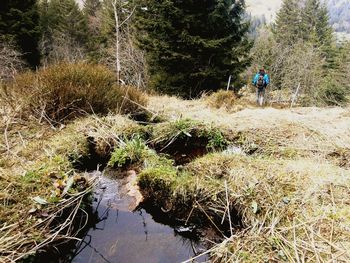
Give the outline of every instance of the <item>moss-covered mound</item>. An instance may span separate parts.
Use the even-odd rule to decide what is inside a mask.
[[[216,153],[207,155],[189,164],[180,171],[168,165],[159,165],[145,169],[140,175],[139,182],[144,195],[152,199],[156,205],[160,206],[187,222],[197,221],[206,217],[220,231],[224,230],[230,219],[234,235],[229,239],[225,241],[224,246],[218,246],[212,256],[220,261],[229,259],[235,261],[260,262],[271,260],[288,262],[297,257],[302,257],[306,260],[318,257],[322,260],[329,260],[336,254],[343,260],[349,259],[347,253],[349,247],[350,234],[346,227],[350,222],[350,208],[343,200],[350,185],[350,172],[329,164],[320,164],[316,162],[307,160],[285,160],[275,161],[271,159],[261,159],[256,157]],[[221,221],[226,223],[225,228],[217,223]],[[231,212],[229,217],[227,212],[229,207]]]

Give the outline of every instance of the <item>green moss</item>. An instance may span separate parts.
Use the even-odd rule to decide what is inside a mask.
[[[22,182],[25,183],[40,183],[41,181],[41,174],[37,171],[31,170],[33,171],[30,171],[26,172],[24,176],[22,177],[21,178]]]
[[[165,165],[166,166],[161,166],[148,168],[142,171],[139,176],[138,178],[139,184],[142,188],[151,188],[164,189],[164,191],[169,192],[171,188],[174,183],[177,176],[177,171],[174,167]]]

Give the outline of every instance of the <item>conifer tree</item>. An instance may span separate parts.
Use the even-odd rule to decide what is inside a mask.
[[[321,49],[323,57],[327,58],[326,59],[326,67],[330,68],[334,67],[334,60],[336,56],[336,51],[335,42],[333,36],[333,30],[329,22],[328,10],[324,4],[321,4],[320,0],[306,0],[304,8],[301,11],[302,19],[301,32],[303,32],[303,39],[308,42],[310,42],[313,46]]]
[[[306,0],[305,7],[301,10],[302,22],[300,30],[302,31],[303,35],[303,39],[312,43],[316,46],[321,47],[330,47],[333,41],[332,33],[333,31],[330,25],[329,20],[328,13],[327,9],[325,5],[321,4],[319,0]]]
[[[42,45],[42,51],[45,56],[50,56],[50,53],[54,52],[55,47],[61,47],[66,44],[66,49],[72,49],[65,51],[68,53],[78,49],[85,49],[88,37],[87,19],[79,8],[78,4],[73,0],[42,0],[40,3],[40,23],[44,42]]]
[[[84,6],[83,10],[86,15],[91,16],[96,16],[96,14],[101,7],[101,2],[98,0],[85,0],[84,5]]]
[[[18,47],[28,65],[34,68],[39,65],[40,59],[40,54],[38,48],[38,43],[40,36],[38,8],[35,0],[0,0],[0,35],[1,41],[12,42]]]
[[[102,41],[101,28],[101,17],[102,3],[98,0],[86,0],[84,3],[83,13],[86,18],[89,38],[88,37],[87,48],[88,56],[91,61],[98,62],[100,58],[101,54],[101,45]]]
[[[73,0],[50,0],[47,4],[47,0],[42,3],[47,6],[47,10],[43,10],[42,19],[46,19],[42,25],[43,29],[49,34],[55,31],[61,32],[65,33],[80,43],[84,43],[86,41],[87,33],[87,22],[77,3]]]
[[[276,36],[276,41],[285,45],[293,45],[301,36],[300,28],[301,20],[299,5],[300,1],[296,0],[284,0],[281,8],[277,15],[274,32]]]
[[[243,0],[238,1],[228,0],[202,0],[199,4],[197,0],[180,1],[170,0],[164,1],[152,0],[138,0],[139,7],[136,14],[137,39],[140,47],[146,51],[150,75],[150,83],[153,88],[159,91],[172,94],[176,94],[186,97],[194,97],[207,90],[216,90],[224,86],[229,76],[232,75],[234,81],[238,81],[239,75],[247,64],[247,53],[251,45],[246,37],[248,26],[242,21],[245,4]]]

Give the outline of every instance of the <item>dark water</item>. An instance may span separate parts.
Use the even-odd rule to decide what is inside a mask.
[[[204,251],[203,247],[197,242],[195,237],[186,238],[179,234],[179,231],[191,236],[190,232],[186,232],[186,228],[179,228],[175,229],[171,227],[155,221],[152,216],[144,209],[140,209],[134,212],[127,211],[134,200],[131,198],[120,193],[120,182],[103,177],[101,186],[100,186],[96,194],[96,199],[94,203],[96,223],[88,232],[83,241],[79,243],[72,262],[77,263],[95,263],[114,262],[143,263],[154,262],[171,263],[184,261]],[[205,262],[207,257],[196,258],[196,262]]]

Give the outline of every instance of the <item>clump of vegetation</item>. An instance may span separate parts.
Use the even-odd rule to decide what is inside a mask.
[[[330,76],[323,81],[323,82],[321,87],[318,92],[319,100],[321,102],[324,104],[334,106],[345,106],[348,101],[348,97],[347,97],[350,93],[346,88],[346,87],[339,83],[334,79],[333,80]]]
[[[146,136],[147,131],[145,127],[139,125],[130,119],[121,115],[108,115],[103,117],[91,116],[78,120],[67,126],[63,132],[59,134],[52,140],[51,145],[54,145],[55,152],[68,152],[71,160],[78,163],[85,158],[86,162],[91,161],[91,158],[97,157],[107,161],[109,158],[112,151],[122,143],[122,138],[128,140],[137,134],[141,137]],[[74,138],[80,138],[80,140],[73,140]]]
[[[210,96],[206,98],[208,105],[214,108],[218,108],[217,109],[221,108],[230,109],[234,106],[237,101],[237,97],[232,91],[220,90],[216,92],[211,94]]]
[[[178,119],[178,120],[169,122],[161,123],[154,126],[152,133],[151,144],[155,145],[156,148],[166,148],[172,145],[174,142],[179,141],[183,142],[184,141],[190,144],[189,141],[193,141],[194,144],[196,141],[209,150],[222,150],[226,145],[227,147],[228,142],[222,133],[218,128],[196,121],[189,119]],[[180,146],[182,147],[187,145],[185,144]]]
[[[119,140],[122,135],[130,139],[134,133],[142,134],[143,129],[133,121],[120,115],[108,115],[104,117],[93,115],[75,121],[55,130],[49,129],[45,124],[41,126],[35,125],[36,129],[27,130],[21,129],[22,143],[12,146],[9,152],[1,154],[0,165],[0,186],[2,190],[0,194],[0,224],[8,226],[7,228],[0,228],[0,261],[11,262],[30,254],[34,254],[37,250],[75,235],[72,231],[72,225],[86,197],[90,194],[95,182],[75,170],[75,163],[85,158],[89,159],[96,152],[103,154],[109,153],[112,148],[119,144]],[[9,145],[18,134],[12,132],[12,126],[9,130]]]
[[[138,178],[140,189],[146,201],[151,203],[155,206],[160,208],[170,214],[178,220],[186,223],[195,223],[201,225],[207,223],[211,220],[217,222],[219,217],[215,215],[209,206],[210,203],[214,208],[218,203],[212,201],[222,200],[223,190],[218,179],[209,177],[200,179],[193,174],[174,166],[169,161],[160,159],[142,170]],[[220,223],[216,230],[220,231]],[[207,218],[208,214],[213,218]]]
[[[240,111],[248,107],[256,107],[255,98],[255,96],[253,100],[249,98],[249,94],[244,94],[243,96],[241,91],[238,95],[232,91],[220,90],[218,91],[213,93],[208,96],[205,96],[202,98],[207,105],[211,108],[218,109],[224,109],[229,112],[231,113]]]
[[[311,157],[324,156],[326,152],[324,148],[327,144],[321,134],[312,129],[294,122],[293,124],[282,124],[277,127],[273,127],[269,125],[244,131],[225,133],[226,136],[243,150],[247,155],[261,156],[279,159],[295,159],[307,156]],[[305,144],[305,135],[308,139],[308,145]]]
[[[139,137],[134,137],[134,138],[120,142],[119,147],[114,150],[108,163],[109,166],[114,167],[123,167],[140,162],[144,160],[148,157],[155,154],[155,152],[148,148],[144,141]]]
[[[1,203],[0,208],[0,221],[1,225],[6,227],[0,229],[0,257],[7,262],[17,261],[28,255],[32,254],[50,243],[59,241],[64,239],[72,234],[72,229],[71,225],[82,203],[84,198],[91,190],[93,183],[86,178],[79,175],[74,172],[71,164],[64,155],[58,155],[36,163],[21,176],[14,174],[10,174],[11,171],[7,169],[2,170],[2,176],[0,182],[2,192],[0,196]]]
[[[17,76],[15,80],[9,88],[17,100],[21,100],[26,109],[39,118],[48,120],[54,123],[65,121],[86,113],[107,114],[108,112],[131,113],[133,114],[140,110],[142,106],[146,104],[146,96],[135,88],[130,86],[117,86],[114,73],[103,66],[83,63],[73,64],[62,63],[38,70],[37,72],[28,72]]]

